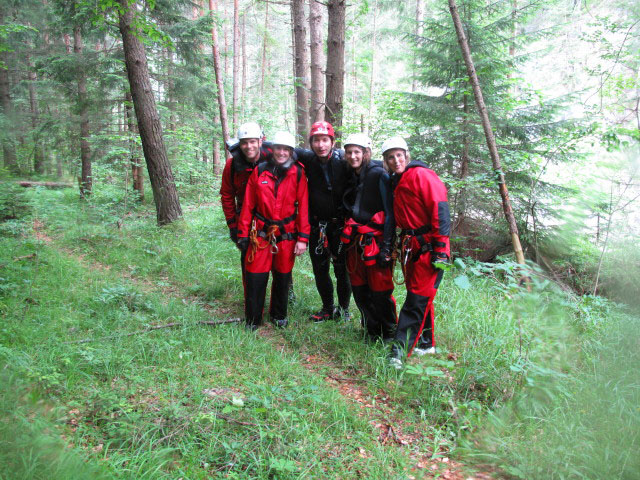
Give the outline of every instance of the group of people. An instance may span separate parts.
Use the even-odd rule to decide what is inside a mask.
[[[245,303],[245,323],[250,331],[261,326],[269,271],[273,276],[268,318],[276,327],[288,326],[287,309],[295,258],[309,250],[316,286],[322,302],[322,308],[309,318],[315,322],[350,318],[349,306],[352,293],[361,316],[361,322],[369,339],[389,344],[390,365],[400,369],[406,356],[435,353],[433,300],[450,255],[449,235],[450,219],[446,188],[437,175],[422,162],[411,161],[407,144],[402,137],[391,137],[382,144],[382,161],[372,160],[372,141],[362,133],[349,135],[343,143],[344,150],[335,148],[335,132],[330,122],[313,123],[309,136],[310,150],[296,147],[295,137],[287,132],[277,132],[269,143],[264,141],[262,129],[255,123],[242,124],[237,132],[238,143],[226,161],[220,190],[222,206],[231,237],[240,250]],[[406,299],[398,316],[395,301],[393,271],[396,260],[400,262],[407,291]],[[336,280],[337,303],[330,273],[331,263]]]

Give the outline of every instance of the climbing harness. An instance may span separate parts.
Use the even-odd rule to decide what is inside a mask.
[[[319,223],[319,236],[317,245],[315,249],[315,255],[321,255],[328,246],[328,239],[326,233],[327,223],[328,222],[324,221]]]

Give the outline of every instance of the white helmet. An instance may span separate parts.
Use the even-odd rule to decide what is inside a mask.
[[[344,142],[344,146],[353,145],[359,146],[363,148],[367,148],[372,149],[372,142],[370,138],[366,135],[362,133],[355,133],[349,135]]]
[[[238,130],[237,135],[238,140],[255,138],[260,139],[264,136],[261,127],[257,123],[253,122],[249,122],[241,125]]]
[[[280,131],[275,133],[273,137],[272,144],[275,145],[281,145],[286,146],[292,148],[292,149],[296,147],[296,143],[295,138],[290,132]]]
[[[384,155],[385,152],[392,149],[402,149],[408,152],[408,146],[406,142],[402,137],[398,136],[394,136],[386,140],[382,145],[382,154]]]

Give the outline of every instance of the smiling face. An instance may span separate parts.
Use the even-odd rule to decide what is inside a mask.
[[[247,138],[240,140],[239,147],[242,152],[247,160],[254,163],[259,159],[260,153],[260,149],[262,144],[262,140],[257,138]]]
[[[365,156],[365,151],[362,147],[355,145],[345,145],[345,158],[352,169],[359,173],[363,165],[363,161]]]
[[[311,139],[311,147],[314,152],[319,158],[323,160],[327,159],[330,154],[333,147],[334,142],[331,136],[327,135],[320,134],[314,135]]]
[[[405,150],[398,148],[389,150],[384,153],[384,160],[390,172],[397,174],[402,174],[406,168],[407,162],[407,155]]]
[[[273,145],[273,156],[274,162],[278,165],[282,165],[286,163],[292,156],[293,149],[287,146],[281,145]]]

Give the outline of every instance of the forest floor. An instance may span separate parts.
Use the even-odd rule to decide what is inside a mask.
[[[388,367],[386,346],[365,343],[354,305],[352,321],[315,324],[306,320],[318,303],[309,258],[298,258],[294,272],[296,299],[290,307],[290,327],[281,331],[267,324],[252,335],[239,322],[243,305],[238,253],[229,239],[217,204],[188,205],[183,222],[159,229],[146,209],[116,212],[109,198],[83,204],[71,190],[22,192],[25,212],[0,224],[0,311],[5,325],[0,329],[1,382],[0,411],[9,421],[0,424],[0,477],[7,472],[24,472],[20,478],[252,478],[482,479],[506,477],[533,478],[540,467],[532,461],[529,471],[520,466],[526,455],[543,457],[548,449],[528,432],[543,432],[543,425],[523,423],[522,415],[508,421],[506,431],[491,420],[492,412],[506,408],[525,386],[565,377],[587,345],[576,341],[575,331],[558,327],[567,313],[589,335],[617,316],[606,303],[578,304],[549,287],[544,279],[534,284],[534,292],[522,292],[508,263],[498,269],[477,264],[448,276],[468,274],[472,289],[457,281],[444,281],[438,296],[437,333],[441,352],[435,356],[411,359],[401,372]],[[401,286],[395,292],[398,305],[405,299]],[[508,458],[512,448],[520,452],[518,458]]]
[[[359,409],[359,414],[372,428],[373,440],[384,446],[403,448],[411,460],[412,464],[409,470],[417,473],[413,475],[409,474],[406,478],[440,478],[448,480],[482,480],[494,478],[490,473],[476,471],[449,457],[448,449],[444,448],[439,451],[423,451],[421,446],[434,444],[434,438],[426,436],[420,425],[416,425],[397,413],[388,394],[382,389],[372,392],[366,387],[359,371],[355,369],[343,370],[339,364],[333,361],[329,352],[321,350],[311,351],[306,349],[299,352],[301,364],[307,369],[323,377],[326,383]],[[160,277],[163,285],[159,286],[147,278],[134,276],[127,272],[121,272],[122,277],[135,284],[141,292],[159,294],[204,309],[210,315],[220,318],[239,313],[232,308],[220,306],[213,308],[198,296],[190,295],[171,283],[169,277]],[[58,238],[54,239],[47,232],[46,225],[39,219],[33,219],[33,234],[36,239],[53,248],[77,262],[84,268],[100,272],[110,271],[112,266],[88,259],[86,255],[65,247]],[[272,344],[277,351],[291,350],[286,341],[270,323],[266,322],[258,332],[259,336]],[[177,325],[173,324],[153,325],[152,329],[165,328],[172,328]],[[243,320],[237,317],[226,320],[231,322]],[[94,339],[83,339],[78,342],[97,341]],[[449,354],[448,359],[454,359],[456,354]],[[145,330],[137,333],[144,334],[153,330]],[[366,456],[367,452],[363,449],[360,454]],[[212,206],[208,204],[198,208]],[[498,474],[494,468],[493,473]]]

